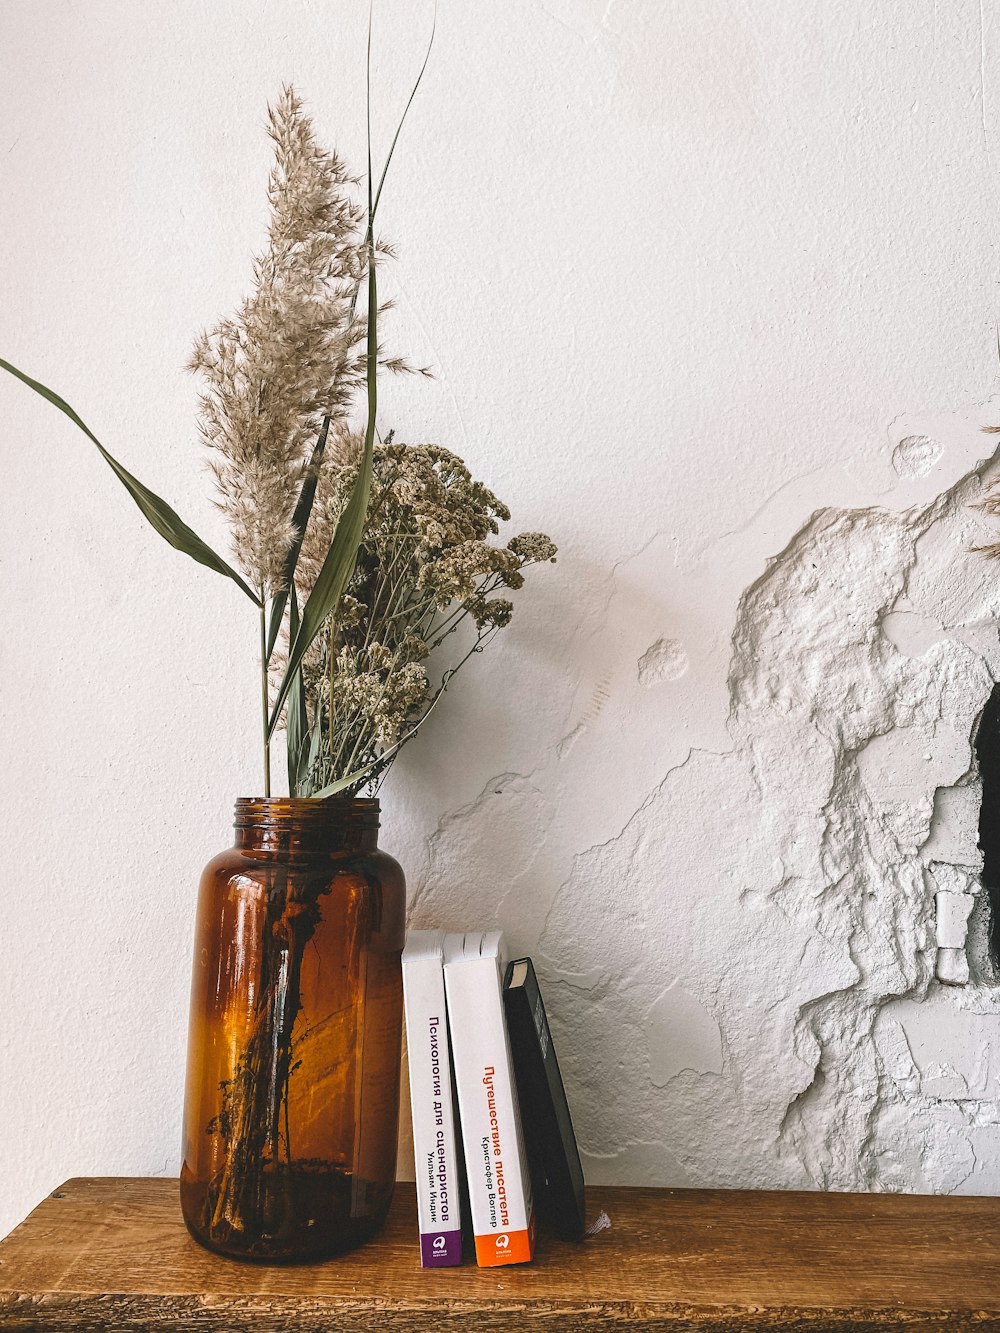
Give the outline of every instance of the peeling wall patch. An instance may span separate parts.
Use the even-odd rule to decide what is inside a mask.
[[[955,943],[957,920],[975,900],[979,790],[972,744],[999,665],[992,640],[975,629],[992,618],[991,589],[970,549],[983,529],[972,505],[982,491],[978,464],[923,505],[818,509],[740,598],[732,638],[727,752],[696,751],[664,777],[616,835],[578,854],[547,915],[538,950],[552,970],[582,973],[597,965],[615,982],[587,1012],[586,1059],[577,1066],[580,1126],[591,1150],[608,1141],[603,1085],[591,1084],[589,1068],[615,1068],[632,1148],[655,1141],[658,1133],[686,1173],[704,1185],[928,1190],[965,1188],[976,1168],[975,1127],[960,1093],[984,1085],[944,1051],[932,1063],[911,1054],[914,1009],[933,1017],[953,1001],[980,1004],[1000,1021],[997,992],[941,986],[934,973],[960,983],[966,951]],[[649,1054],[645,1071],[620,1058],[623,1046],[640,1043]],[[936,936],[935,893],[961,899],[944,905],[943,940]],[[905,1000],[903,1025],[885,1029],[886,1011]]]
[[[721,1035],[718,1024],[701,1002],[693,995],[674,983],[657,998],[649,1013],[647,1028],[651,1082],[661,1088],[675,1076],[685,1071],[697,1073],[722,1073]]]
[[[880,627],[890,641],[901,653],[911,657],[920,657],[929,649],[947,637],[947,632],[942,625],[909,609],[894,609],[881,618]]]
[[[645,687],[651,688],[663,682],[678,680],[686,674],[689,668],[689,661],[687,653],[682,643],[675,639],[661,638],[648,649],[639,660],[638,665],[639,682]]]
[[[943,448],[938,442],[925,436],[909,436],[901,441],[894,450],[892,456],[892,465],[898,476],[904,479],[912,479],[926,476],[942,456]]]

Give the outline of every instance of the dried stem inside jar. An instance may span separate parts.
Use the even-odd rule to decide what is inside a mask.
[[[330,888],[310,889],[289,881],[286,867],[273,867],[260,955],[260,973],[251,1029],[230,1079],[221,1084],[222,1109],[207,1125],[207,1133],[220,1135],[224,1148],[224,1163],[210,1182],[206,1205],[206,1228],[210,1238],[223,1246],[243,1238],[251,1251],[256,1238],[272,1237],[283,1230],[287,1219],[301,1214],[297,1196],[315,1191],[315,1180],[296,1182],[296,1174],[310,1175],[309,1163],[294,1163],[288,1092],[295,1069],[293,1034],[302,1005],[301,972],[304,951],[321,918],[319,897]]]

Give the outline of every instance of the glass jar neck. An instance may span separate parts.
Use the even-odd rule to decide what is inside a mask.
[[[378,800],[335,797],[321,800],[296,798],[241,798],[237,801],[234,822],[237,848],[249,852],[323,856],[369,851],[377,849],[380,806]]]

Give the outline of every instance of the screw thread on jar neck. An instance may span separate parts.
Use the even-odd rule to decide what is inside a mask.
[[[340,851],[372,850],[377,847],[380,807],[378,800],[337,797],[321,800],[302,798],[240,798],[235,805],[236,846],[246,850],[330,854]]]

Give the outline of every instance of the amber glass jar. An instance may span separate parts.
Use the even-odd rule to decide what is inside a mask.
[[[180,1201],[187,1226],[197,1240],[224,1255],[281,1263],[317,1259],[351,1248],[375,1233],[385,1219],[395,1177],[402,997],[400,959],[405,929],[405,886],[400,866],[377,847],[379,802],[358,800],[242,799],[236,804],[236,845],[209,863],[202,877],[195,938]]]

